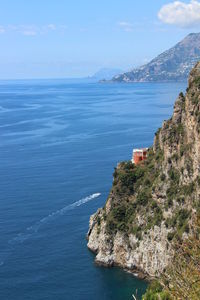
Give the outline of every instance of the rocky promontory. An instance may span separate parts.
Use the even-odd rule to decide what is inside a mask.
[[[188,87],[185,94],[181,93],[175,102],[173,116],[168,120],[163,122],[162,128],[158,129],[152,146],[148,151],[148,156],[146,160],[136,165],[131,162],[121,162],[114,171],[112,188],[104,207],[99,209],[90,219],[88,235],[88,248],[96,253],[96,262],[108,266],[116,265],[136,273],[143,274],[149,277],[156,277],[161,275],[170,263],[174,255],[173,244],[184,239],[189,236],[193,226],[193,221],[200,209],[200,93],[200,63],[197,64],[190,73]]]

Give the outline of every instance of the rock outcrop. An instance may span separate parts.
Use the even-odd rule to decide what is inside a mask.
[[[200,208],[200,108],[200,62],[195,67],[190,73],[189,84],[186,94],[181,93],[175,103],[172,118],[164,122],[162,126],[157,132],[155,136],[153,147],[149,149],[147,160],[142,162],[138,165],[134,165],[130,162],[121,162],[115,170],[112,189],[104,208],[99,209],[90,219],[88,235],[88,248],[96,253],[96,262],[108,266],[116,265],[151,277],[160,276],[169,264],[174,254],[172,244],[178,240],[180,241],[188,236],[192,228],[193,220]]]

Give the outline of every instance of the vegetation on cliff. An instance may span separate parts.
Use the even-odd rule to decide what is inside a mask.
[[[159,281],[153,281],[149,287],[146,293],[143,297],[143,300],[180,300],[184,299],[193,300],[200,300],[200,215],[198,215],[191,234],[188,238],[180,243],[176,243],[175,248],[176,254],[173,259],[171,263]]]
[[[163,128],[157,131],[154,143],[154,148],[150,148],[148,152],[148,159],[138,165],[134,165],[130,162],[124,162],[118,165],[113,174],[114,178],[112,192],[113,195],[112,208],[106,217],[107,229],[110,234],[119,230],[128,234],[133,233],[140,239],[143,237],[141,233],[145,233],[156,225],[160,226],[161,222],[165,222],[166,227],[169,229],[168,240],[178,239],[182,237],[183,233],[189,233],[190,229],[189,220],[192,214],[192,209],[200,210],[200,201],[196,196],[197,190],[200,190],[200,174],[193,179],[193,162],[192,151],[193,143],[187,143],[187,133],[185,129],[185,102],[187,96],[190,100],[192,108],[191,113],[198,125],[200,122],[200,109],[199,105],[200,87],[200,76],[195,76],[188,89],[186,97],[181,93],[175,105],[174,117],[163,123]],[[162,199],[157,199],[157,195],[159,191],[163,191]],[[140,214],[140,223],[135,216]],[[166,154],[166,147],[171,151]],[[200,130],[199,126],[196,133],[199,134]],[[183,179],[188,176],[187,180]]]
[[[181,92],[175,103],[173,115],[169,120],[163,122],[162,127],[156,133],[153,146],[148,150],[148,159],[135,166],[130,162],[123,162],[118,165],[113,174],[113,185],[105,207],[99,210],[91,219],[88,237],[88,247],[97,253],[96,261],[111,265],[116,264],[132,270],[138,269],[149,276],[158,277],[165,272],[178,251],[173,245],[182,245],[194,232],[194,221],[200,211],[200,88],[200,62],[190,73],[188,88],[185,95]]]
[[[128,233],[126,234],[133,233],[141,239],[141,232],[149,229],[155,225],[160,225],[162,218],[162,212],[158,204],[153,199],[152,194],[156,180],[159,180],[159,161],[162,156],[161,152],[155,156],[151,148],[148,154],[148,159],[139,165],[134,165],[130,162],[123,162],[115,169],[112,193],[116,196],[115,197],[112,203],[112,208],[107,216],[107,229],[109,233],[119,230]],[[140,217],[145,216],[145,221],[143,224],[139,225],[136,218],[137,213],[140,212]]]
[[[168,239],[171,240],[175,237],[181,237],[184,232],[189,232],[188,218],[190,217],[191,212],[188,208],[184,208],[185,197],[191,194],[195,187],[195,183],[187,185],[179,185],[179,178],[180,176],[178,170],[171,168],[168,174],[168,183],[169,187],[166,192],[166,201],[159,202],[155,200],[154,194],[157,186],[160,185],[166,184],[166,175],[162,173],[161,164],[160,164],[163,159],[163,152],[159,149],[154,153],[152,149],[149,150],[147,160],[138,165],[134,165],[130,162],[124,162],[120,164],[113,174],[114,178],[112,192],[115,195],[110,212],[106,217],[107,231],[111,234],[119,230],[128,234],[133,233],[140,239],[142,238],[141,233],[145,233],[156,225],[159,226],[163,220],[167,228],[172,229],[173,230],[169,232]],[[164,212],[172,209],[174,201],[175,202],[181,205],[175,208],[174,209],[174,213],[172,217],[165,217]],[[135,217],[140,213],[140,221]],[[141,217],[144,220],[141,222]],[[177,192],[179,189],[179,195]]]

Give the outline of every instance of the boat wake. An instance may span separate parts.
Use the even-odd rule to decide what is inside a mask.
[[[38,232],[38,231],[43,225],[48,223],[54,220],[60,216],[65,214],[67,211],[72,210],[94,199],[99,197],[102,194],[100,193],[95,193],[91,195],[81,199],[54,212],[43,218],[31,226],[25,229],[27,230],[23,233],[19,233],[16,237],[12,238],[9,242],[9,244],[13,244],[22,243],[26,240],[32,237],[32,235]]]

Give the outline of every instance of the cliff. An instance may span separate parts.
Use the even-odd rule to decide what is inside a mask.
[[[187,80],[190,71],[194,66],[200,59],[200,33],[194,33],[189,35],[173,47],[166,51],[161,54],[148,63],[140,67],[141,68],[134,69],[129,72],[124,73],[113,77],[112,82],[136,82],[169,81],[180,81]]]
[[[147,160],[142,162],[138,165],[134,165],[130,162],[123,162],[119,164],[114,173],[113,185],[104,208],[100,208],[90,219],[88,235],[88,248],[96,253],[96,262],[108,266],[117,265],[124,268],[153,277],[158,276],[166,269],[174,255],[173,243],[188,237],[192,228],[193,220],[200,209],[200,202],[199,198],[200,190],[200,63],[198,63],[191,72],[189,78],[189,83],[186,94],[181,93],[175,103],[172,118],[164,122],[161,128],[156,133],[153,146],[149,149]]]

